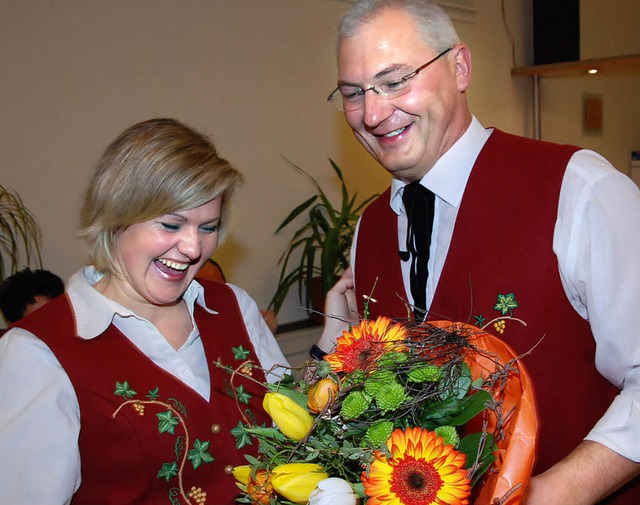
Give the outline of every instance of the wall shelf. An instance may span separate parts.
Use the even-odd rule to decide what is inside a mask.
[[[511,76],[532,77],[533,88],[534,139],[540,139],[540,78],[561,78],[584,77],[613,76],[640,74],[640,54],[629,54],[620,56],[589,59],[577,61],[556,63],[512,68]]]
[[[640,54],[630,54],[621,56],[589,59],[577,61],[556,63],[514,68],[510,71],[512,76],[538,76],[546,78],[557,78],[578,77],[588,75],[590,70],[595,69],[598,71],[595,75],[603,76],[612,75],[627,75],[635,73],[640,74]]]

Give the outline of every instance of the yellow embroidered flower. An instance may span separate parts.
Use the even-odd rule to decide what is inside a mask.
[[[394,431],[386,444],[391,454],[389,460],[381,451],[376,451],[368,475],[365,471],[362,475],[365,492],[368,496],[367,505],[467,505],[470,492],[470,483],[464,468],[465,455],[457,451],[451,446],[444,444],[443,439],[432,432],[419,428],[409,428],[404,431],[398,429]]]
[[[341,372],[350,373],[356,370],[362,370],[369,371],[375,369],[377,360],[392,349],[400,351],[405,348],[399,344],[405,339],[406,329],[400,324],[392,325],[392,321],[386,317],[381,316],[374,322],[363,320],[360,325],[352,327],[352,331],[346,331],[337,339],[335,351],[324,358],[335,372]]]

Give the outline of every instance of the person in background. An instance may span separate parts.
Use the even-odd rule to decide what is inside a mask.
[[[8,323],[13,323],[44,305],[64,292],[64,283],[62,279],[48,270],[39,269],[32,271],[28,267],[6,278],[0,286],[0,309],[4,318]]]
[[[221,266],[214,260],[210,258],[201,268],[196,275],[197,278],[219,282],[226,283],[227,281]],[[275,334],[278,326],[277,316],[272,309],[261,309],[260,311],[271,332]]]
[[[365,297],[372,294],[370,314],[406,319],[408,306],[416,319],[451,319],[485,325],[498,316],[508,318],[493,329],[522,355],[536,387],[541,419],[537,468],[525,498],[526,505],[592,504],[617,491],[606,503],[638,503],[640,487],[637,476],[640,472],[640,329],[635,312],[640,299],[640,226],[640,193],[634,183],[594,152],[570,146],[534,141],[482,126],[471,113],[465,96],[472,79],[471,52],[458,36],[444,10],[428,0],[359,0],[349,9],[338,28],[338,86],[329,96],[366,150],[392,175],[391,187],[362,214],[352,249],[351,268],[328,294],[326,303],[327,323],[312,355],[330,351],[346,322],[363,314]]]
[[[258,425],[269,419],[260,406],[264,391],[252,381],[238,377],[230,385],[231,375],[215,362],[236,368],[248,360],[261,366],[251,368],[256,381],[277,381],[271,367],[288,364],[254,302],[241,288],[227,284],[193,280],[196,273],[214,251],[222,237],[230,198],[242,176],[218,154],[211,140],[177,120],[160,118],[135,124],[119,135],[103,153],[85,194],[80,233],[92,265],[79,270],[70,280],[65,294],[18,322],[0,341],[0,467],[0,503],[38,504],[213,503],[232,503],[238,494],[232,468],[245,462],[230,431],[251,412]],[[231,396],[230,386],[241,402],[240,406]]]

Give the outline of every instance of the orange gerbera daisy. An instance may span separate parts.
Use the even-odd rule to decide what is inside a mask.
[[[466,457],[451,446],[444,444],[443,439],[433,432],[418,427],[405,430],[395,429],[387,443],[391,455],[389,459],[379,451],[374,452],[375,459],[370,467],[369,474],[363,473],[362,479],[368,500],[366,505],[467,505],[470,492],[470,483],[464,466]]]
[[[392,325],[392,321],[386,317],[381,316],[374,322],[364,320],[357,326],[353,327],[351,331],[346,331],[337,339],[335,351],[324,358],[331,366],[334,371],[350,373],[356,370],[371,370],[375,368],[375,362],[384,354],[393,349],[402,351],[405,347],[397,345],[405,340],[406,330],[401,324]]]

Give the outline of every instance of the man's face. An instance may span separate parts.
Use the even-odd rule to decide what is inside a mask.
[[[363,146],[396,178],[408,181],[419,180],[465,131],[471,118],[463,92],[470,82],[470,60],[466,46],[459,45],[413,78],[408,93],[389,101],[382,98],[373,91],[366,92],[363,108],[345,113],[346,120]],[[338,50],[338,62],[339,84],[355,85],[365,89],[385,81],[391,76],[402,76],[408,74],[437,55],[437,51],[423,42],[411,17],[402,11],[385,10],[360,27],[354,36],[341,40]]]

